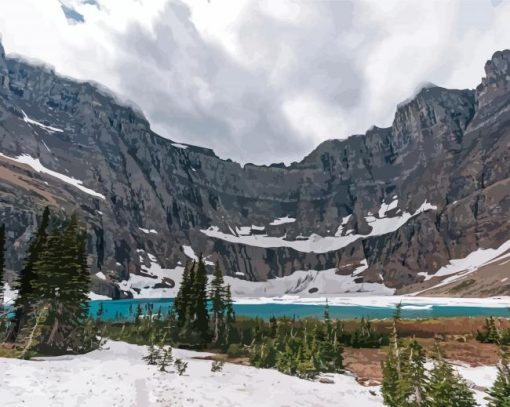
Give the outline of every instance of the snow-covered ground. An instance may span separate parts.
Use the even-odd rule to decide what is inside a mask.
[[[358,406],[362,407],[382,406],[382,400],[378,393],[378,388],[367,388],[360,385],[349,375],[330,375],[335,384],[324,384],[317,381],[309,381],[285,375],[273,370],[230,364],[226,364],[220,373],[211,373],[211,361],[193,359],[207,354],[174,349],[174,357],[180,357],[189,363],[187,371],[182,377],[174,373],[159,372],[156,366],[147,366],[142,359],[146,352],[145,347],[110,341],[102,349],[85,355],[59,357],[36,361],[0,358],[0,398],[2,407],[89,407],[207,406],[267,406]]]
[[[300,379],[282,374],[272,369],[259,369],[248,366],[225,364],[222,372],[214,373],[210,371],[211,361],[196,359],[209,354],[177,349],[173,349],[173,355],[188,362],[188,368],[184,376],[178,376],[170,366],[169,373],[159,372],[156,366],[147,366],[142,359],[147,348],[110,340],[103,348],[85,355],[48,358],[30,361],[0,358],[0,397],[2,407],[16,407],[20,406],[35,407],[89,407],[206,406],[322,406],[355,406],[366,407],[383,406],[378,387],[364,387],[357,383],[353,377],[348,375],[326,375],[335,382],[328,384]],[[471,367],[457,363],[454,367],[470,384],[490,388],[498,372],[494,366]],[[476,397],[481,406],[486,405],[484,392],[476,391]]]

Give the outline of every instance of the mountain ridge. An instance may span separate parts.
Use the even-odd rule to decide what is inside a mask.
[[[366,283],[378,283],[400,290],[418,289],[431,282],[418,273],[432,274],[453,259],[461,258],[480,247],[495,247],[510,239],[510,223],[503,218],[510,210],[507,200],[510,189],[491,191],[510,177],[502,162],[508,157],[509,73],[510,51],[497,52],[486,65],[487,76],[475,90],[449,90],[438,87],[423,88],[410,103],[398,107],[391,128],[371,128],[363,135],[354,135],[344,140],[326,140],[300,161],[288,166],[241,164],[218,158],[212,150],[175,142],[155,134],[146,119],[88,83],[78,83],[6,56],[0,43],[0,151],[3,155],[0,177],[0,211],[11,231],[7,268],[20,269],[21,254],[35,226],[38,211],[52,199],[60,217],[78,206],[88,224],[91,273],[103,272],[106,279],[94,278],[94,291],[114,297],[138,295],[129,281],[156,263],[169,269],[191,258],[189,248],[219,261],[228,275],[253,282],[290,275],[297,270],[336,268],[338,275],[350,275],[366,261],[367,268],[355,278]],[[52,172],[69,175],[103,196],[105,200],[73,194],[62,176],[50,179],[19,163],[21,154],[26,154]],[[300,244],[308,249],[328,243],[340,248],[322,253],[294,249]],[[504,214],[499,225],[492,210]],[[427,202],[432,209],[417,212]],[[47,128],[62,130],[50,133]],[[276,222],[285,218],[295,221]]]

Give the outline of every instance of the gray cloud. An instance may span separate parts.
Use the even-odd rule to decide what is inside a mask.
[[[216,1],[185,4],[179,0],[126,0],[122,2],[103,0],[49,0],[43,6],[41,0],[24,0],[32,7],[23,7],[17,2],[8,3],[0,16],[0,31],[4,33],[6,50],[49,62],[62,74],[99,81],[124,98],[131,100],[143,110],[155,131],[173,140],[212,148],[222,157],[244,162],[266,163],[298,160],[310,152],[321,140],[344,137],[364,131],[372,125],[390,125],[397,104],[410,96],[420,83],[430,82],[449,87],[474,87],[482,75],[484,62],[495,51],[507,46],[510,39],[510,2],[469,2],[454,0],[448,2],[347,0],[343,1],[246,1],[233,19],[224,3]],[[83,18],[84,23],[68,25],[59,4],[65,5]],[[210,21],[228,21],[227,31],[207,32]]]

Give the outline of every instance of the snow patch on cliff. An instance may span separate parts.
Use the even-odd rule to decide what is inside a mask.
[[[148,234],[158,234],[158,232],[154,229],[148,229],[139,227],[138,229],[142,231],[143,233]]]
[[[269,236],[266,234],[254,234],[249,233],[249,227],[236,228],[236,233],[227,233],[220,231],[219,227],[213,226],[200,231],[210,237],[216,238],[233,243],[237,243],[255,247],[270,248],[287,247],[301,252],[310,253],[325,253],[331,251],[338,250],[357,240],[373,236],[378,236],[393,232],[397,230],[412,218],[428,210],[436,210],[437,207],[425,201],[414,213],[404,212],[399,215],[390,218],[384,217],[380,218],[373,215],[369,212],[365,219],[372,228],[371,232],[365,235],[348,233],[350,234],[342,236],[338,230],[334,236],[322,236],[315,234],[295,240],[287,240],[285,236],[277,237]],[[388,210],[396,207],[395,200],[382,210],[384,216]],[[348,223],[345,217],[342,222]]]
[[[495,249],[490,248],[486,249],[480,248],[461,259],[453,259],[446,265],[442,267],[434,274],[429,274],[425,272],[420,272],[419,275],[425,276],[425,281],[429,280],[434,277],[447,277],[438,284],[432,287],[420,291],[414,294],[425,292],[431,289],[443,286],[458,280],[474,272],[483,266],[505,257],[504,253],[510,250],[510,239]]]
[[[141,269],[142,275],[131,273],[128,280],[121,281],[118,285],[122,291],[131,292],[134,298],[172,298],[176,296],[181,283],[184,267],[178,266],[172,269],[166,269],[161,267],[153,254],[147,253],[149,261],[149,267],[142,265]],[[144,259],[142,255],[145,251],[139,248],[140,261],[143,265]]]
[[[61,132],[65,131],[62,129],[46,125],[28,117],[24,111],[22,111],[23,116],[23,120],[27,123],[33,125],[35,125],[50,133]]]
[[[195,253],[195,252],[191,246],[184,245],[182,246],[184,254],[189,258],[193,260],[198,261],[198,257]],[[213,266],[216,264],[215,263],[209,260],[206,259],[208,258],[204,258],[204,263],[207,265]]]
[[[34,158],[27,154],[22,154],[15,158],[7,156],[1,153],[0,152],[0,156],[13,161],[30,166],[34,171],[45,174],[58,179],[92,196],[105,200],[105,196],[91,189],[84,186],[82,181],[74,178],[49,169],[42,164],[39,159]]]
[[[297,219],[286,216],[285,217],[279,218],[277,218],[270,223],[271,226],[275,226],[290,223],[292,223],[296,221],[296,220]]]

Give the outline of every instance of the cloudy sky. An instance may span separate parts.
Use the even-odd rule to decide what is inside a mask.
[[[53,65],[58,72],[67,76],[99,82],[142,109],[156,133],[176,141],[210,147],[220,156],[243,162],[265,163],[298,161],[323,140],[363,133],[372,125],[387,126],[391,124],[396,104],[411,96],[421,84],[428,82],[444,87],[474,88],[483,76],[483,64],[496,50],[510,48],[510,1],[506,0],[384,0],[293,1],[267,0],[0,0],[0,31],[6,51]]]

